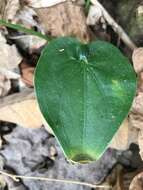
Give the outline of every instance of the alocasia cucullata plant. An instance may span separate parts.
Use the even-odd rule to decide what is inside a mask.
[[[136,75],[131,65],[126,57],[116,47],[109,43],[102,41],[97,41],[87,44],[83,44],[75,38],[67,37],[62,37],[53,40],[45,46],[41,54],[35,73],[35,90],[40,109],[44,117],[49,124],[62,147],[65,154],[69,159],[75,162],[85,163],[96,160],[100,157],[108,146],[113,137],[128,113],[132,103],[136,88]]]

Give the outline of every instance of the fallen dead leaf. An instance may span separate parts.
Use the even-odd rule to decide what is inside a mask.
[[[96,6],[91,6],[88,14],[87,20],[87,24],[90,25],[94,25],[98,23],[102,16],[103,15],[100,7]]]
[[[137,91],[139,92],[143,92],[143,72],[140,72],[138,75],[138,84]]]
[[[0,175],[0,185],[1,189],[3,189],[7,187],[7,185],[3,175]]]
[[[129,125],[129,123],[128,119],[125,119],[124,121],[115,135],[112,140],[109,146],[109,147],[114,148],[120,150],[127,150],[129,147],[131,143],[136,143],[137,145],[138,130]]]
[[[35,68],[33,67],[29,67],[22,70],[22,81],[29,86],[35,86],[33,84],[33,80],[34,72]]]
[[[24,91],[19,93],[16,93],[0,99],[0,120],[5,121],[7,121],[18,124],[25,127],[36,128],[38,128],[42,126],[42,116],[39,110],[37,102],[35,99],[35,97],[32,89],[28,89]]]
[[[31,54],[35,52],[37,52],[37,50],[38,50],[42,47],[47,43],[47,41],[38,37],[30,35],[22,35],[24,36],[12,37],[10,38],[13,39],[14,39],[19,46],[25,51],[26,51]]]
[[[33,80],[35,67],[29,66],[30,65],[26,63],[26,60],[23,60],[20,65],[21,75],[22,80],[25,84],[29,86],[33,86]]]
[[[143,115],[138,113],[131,112],[129,116],[129,125],[134,128],[141,129],[143,128]]]
[[[8,70],[12,70],[17,67],[21,60],[22,59],[20,55],[17,50],[16,46],[15,45],[11,45],[11,46],[7,44],[5,39],[0,32],[0,69],[3,68]]]
[[[33,30],[34,28],[38,31],[44,34],[44,27],[42,26],[36,13],[32,8],[25,6],[16,14],[16,16],[13,22],[16,23],[20,24],[28,28]],[[10,39],[14,40],[19,47],[25,51],[29,53],[31,53],[36,50],[40,48],[46,44],[47,42],[47,40],[40,38],[36,36],[30,35],[17,35],[17,32],[16,35],[9,36]]]
[[[65,0],[47,0],[49,1],[45,0],[25,0],[25,3],[29,6],[33,7],[34,8],[41,8],[53,6],[60,3],[67,1]]]
[[[6,76],[7,79],[19,79],[20,77],[21,76],[17,73],[13,71],[2,68],[0,68],[0,73],[1,75]]]
[[[41,27],[36,13],[33,8],[32,8],[25,6],[20,10],[19,10],[15,17],[14,22],[17,23],[24,25],[26,28],[31,28],[35,26],[36,28],[37,26],[37,30],[40,31],[41,31]]]
[[[21,92],[10,95],[6,97],[1,98],[0,101],[0,120],[18,124],[19,125],[24,127],[33,128],[39,128],[44,124],[45,127],[47,131],[51,134],[53,134],[52,130],[47,123],[43,117],[39,109],[39,107],[33,91],[33,89],[31,89],[27,88]]]
[[[35,9],[36,12],[39,18],[45,29],[45,31],[46,33],[56,37],[63,36],[74,36],[78,38],[83,41],[89,41],[91,32],[87,26],[86,23],[86,19],[85,12],[82,6],[77,5],[71,1],[67,1],[65,2],[52,7],[46,8]]]
[[[9,91],[11,87],[11,85],[10,80],[5,77],[5,76],[0,73],[0,97],[4,97],[6,94],[7,96],[7,94]]]
[[[19,78],[19,75],[13,71],[14,69],[18,67],[18,63],[19,64],[21,60],[21,56],[19,54],[15,45],[13,45],[11,46],[6,43],[6,40],[2,34],[1,32],[0,34],[0,97],[7,95],[11,87],[11,84],[10,79],[15,79]]]
[[[131,111],[129,115],[129,123],[131,127],[138,129],[138,138],[137,136],[140,151],[140,155],[143,160],[143,92],[138,92],[137,96],[134,99]]]
[[[134,50],[132,58],[135,71],[138,73],[141,73],[139,72],[143,71],[143,48],[141,47],[139,48],[138,48]]]
[[[129,190],[143,190],[143,172],[141,173],[136,176],[135,176],[130,185]]]
[[[17,12],[20,8],[19,0],[7,0],[5,4],[5,7],[2,9],[4,10],[2,14],[2,18],[6,20],[13,20]]]
[[[131,111],[129,115],[129,123],[132,127],[137,128],[142,130],[143,128],[143,92],[139,92],[138,94],[134,99],[132,106]]]
[[[140,151],[140,155],[143,160],[143,130],[140,130],[138,137],[138,142]]]
[[[132,105],[132,109],[131,109],[133,113],[135,113],[143,115],[143,92],[139,92],[137,96],[135,97]]]

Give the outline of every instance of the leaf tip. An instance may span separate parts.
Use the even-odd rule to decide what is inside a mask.
[[[95,161],[95,159],[94,159],[90,156],[87,154],[78,154],[76,155],[71,159],[73,162],[77,162],[82,164],[86,164],[90,162]]]

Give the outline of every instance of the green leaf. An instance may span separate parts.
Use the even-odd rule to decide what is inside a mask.
[[[127,115],[131,106],[136,89],[136,78],[135,73],[127,58],[123,56],[121,52],[115,47],[107,42],[99,41],[93,42],[89,44],[82,44],[76,39],[68,37],[63,37],[52,41],[51,43],[47,45],[43,51],[36,69],[35,76],[35,86],[37,97],[42,114],[53,130],[67,157],[72,161],[84,163],[96,160],[102,155],[116,132]]]
[[[88,12],[91,4],[90,0],[85,0],[85,9],[88,14]]]
[[[13,24],[4,20],[1,20],[0,18],[0,25],[2,25],[16,30],[24,32],[24,33],[32,35],[37,36],[40,38],[42,38],[48,41],[52,40],[52,37],[47,36],[39,32],[37,32],[31,29],[25,28],[24,26],[17,24]]]

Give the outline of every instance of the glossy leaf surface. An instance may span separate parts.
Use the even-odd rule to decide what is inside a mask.
[[[114,135],[127,115],[131,106],[133,98],[135,94],[136,86],[136,77],[132,67],[127,60],[117,48],[107,42],[99,41],[93,42],[89,44],[82,44],[74,38],[64,37],[51,41],[44,49],[38,63],[35,74],[35,88],[38,101],[42,114],[53,130],[67,157],[71,160],[82,163],[97,160],[105,150]]]

